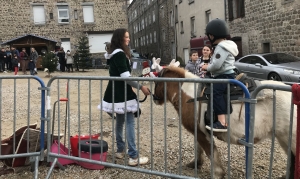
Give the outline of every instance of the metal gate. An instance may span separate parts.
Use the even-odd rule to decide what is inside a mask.
[[[1,76],[0,79],[0,129],[0,139],[1,143],[0,154],[1,152],[0,158],[7,170],[17,167],[21,167],[31,163],[31,170],[34,171],[34,178],[38,179],[38,164],[39,160],[43,160],[43,156],[45,147],[44,129],[45,109],[45,86],[43,81],[39,77],[33,76]],[[41,86],[39,89],[32,88],[30,84],[37,83]]]
[[[184,167],[186,151],[184,136],[188,135],[181,126],[182,117],[177,116],[171,106],[165,105],[162,107],[154,106],[152,97],[140,106],[149,105],[149,108],[142,108],[142,115],[136,120],[137,130],[137,147],[141,154],[139,155],[146,155],[150,158],[150,162],[147,166],[128,167],[128,159],[116,159],[114,152],[116,148],[114,140],[114,129],[115,121],[103,111],[99,111],[96,107],[102,100],[107,81],[127,81],[131,80],[140,81],[145,81],[145,78],[141,78],[133,77],[129,78],[111,77],[54,77],[48,82],[47,105],[47,130],[48,162],[52,163],[51,167],[47,176],[49,178],[55,166],[59,166],[63,169],[64,167],[60,165],[63,160],[79,164],[84,162],[111,167],[153,175],[175,178],[198,178],[200,173],[198,169],[194,167],[194,172],[188,172]],[[93,160],[91,155],[87,158],[73,156],[72,151],[63,148],[71,149],[71,145],[70,139],[76,135],[83,135],[83,134],[91,136],[88,140],[92,140],[92,136],[96,134],[100,134],[100,140],[106,140],[109,144],[109,151],[110,157],[105,161]],[[164,82],[189,83],[193,84],[196,90],[198,82],[203,82],[202,79],[147,78],[149,88],[153,91],[155,82]],[[228,84],[233,83],[241,87],[244,91],[248,100],[244,100],[245,104],[247,120],[245,128],[249,126],[250,113],[249,110],[250,95],[243,84],[235,80],[203,80],[207,83],[214,83],[219,82]],[[57,137],[57,150],[53,151],[51,138],[51,134]],[[246,144],[246,158],[249,158],[248,151],[252,146],[248,143],[249,139],[243,139],[243,144]],[[197,144],[188,144],[193,150],[187,150],[197,156]],[[174,130],[169,126],[176,126],[176,137],[169,136],[175,133],[168,134],[167,130]],[[168,150],[168,146],[176,144],[176,147]],[[144,98],[139,91],[137,94],[138,98]],[[214,167],[212,164],[211,171],[213,177]],[[175,159],[177,164],[174,169],[173,163]],[[148,134],[146,138],[142,136],[144,133]],[[245,138],[249,136],[247,129]],[[193,142],[190,135],[188,141]],[[57,105],[54,110],[54,105],[53,100]],[[230,156],[230,150],[228,150],[228,156]],[[228,171],[232,170],[229,166]],[[177,141],[175,144],[171,141]],[[197,123],[196,117],[194,122]],[[147,146],[145,150],[143,146]],[[52,120],[55,119],[54,124]]]

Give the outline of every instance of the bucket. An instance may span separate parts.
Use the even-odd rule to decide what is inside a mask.
[[[80,138],[80,140],[88,140],[90,139],[90,135],[82,135],[79,137],[80,136],[76,135],[74,136],[70,136],[71,148],[72,155],[77,157],[78,156],[79,156],[78,148],[76,147],[78,147],[79,139]],[[98,134],[94,135],[92,135],[91,138],[91,140],[95,139],[97,140],[100,135]]]
[[[59,143],[59,144],[58,146],[58,142],[59,141],[55,140],[52,145],[51,148],[51,152],[54,153],[62,155],[68,155],[69,151],[70,150],[63,145],[64,144]],[[62,165],[66,165],[76,163],[75,161],[68,159],[62,158],[58,158],[58,162]],[[59,145],[60,147],[60,153],[59,150]]]

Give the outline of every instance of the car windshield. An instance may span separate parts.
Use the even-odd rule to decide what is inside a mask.
[[[300,58],[287,54],[283,53],[276,53],[272,54],[267,54],[262,56],[271,64],[278,64],[287,63],[296,62],[300,62]]]

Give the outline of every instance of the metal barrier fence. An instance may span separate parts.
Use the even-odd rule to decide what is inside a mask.
[[[114,153],[116,149],[115,142],[115,120],[104,112],[97,109],[97,105],[101,103],[108,80],[117,81],[145,81],[145,78],[91,77],[55,77],[50,79],[46,87],[40,78],[33,76],[23,76],[15,77],[5,76],[0,78],[0,98],[2,102],[0,106],[1,119],[0,124],[0,139],[10,136],[2,128],[8,124],[3,122],[5,107],[9,107],[6,92],[14,93],[13,100],[13,115],[11,122],[12,134],[19,127],[23,125],[18,119],[27,115],[27,119],[24,123],[25,130],[22,134],[20,146],[24,144],[25,152],[20,153],[14,150],[12,154],[4,155],[2,146],[0,160],[29,157],[35,170],[34,177],[37,178],[38,160],[43,160],[45,147],[47,147],[47,161],[52,163],[46,178],[50,178],[52,172],[55,166],[65,169],[61,164],[71,163],[99,165],[122,169],[122,173],[126,174],[125,171],[138,172],[134,178],[144,178],[146,174],[174,178],[216,178],[220,168],[227,165],[227,172],[223,171],[228,178],[250,178],[265,177],[272,178],[280,172],[277,165],[273,165],[275,156],[282,155],[276,148],[275,136],[279,141],[279,143],[288,154],[286,169],[286,178],[293,178],[295,156],[292,152],[295,147],[291,141],[295,140],[294,132],[295,128],[295,121],[294,106],[289,99],[291,87],[274,84],[264,84],[260,86],[250,95],[243,84],[235,80],[221,80],[165,78],[147,78],[148,86],[153,93],[155,84],[163,84],[164,93],[162,106],[153,105],[153,96],[141,105],[142,115],[136,119],[137,140],[137,148],[141,156],[148,156],[150,160],[149,164],[144,166],[129,167],[127,158],[117,160]],[[229,89],[229,83],[234,84],[242,88],[245,93],[244,98],[239,98],[246,106],[238,104],[244,114],[238,118],[244,120],[243,126],[235,124],[238,115],[233,115],[228,119],[229,135],[217,135],[217,138],[229,142],[225,145],[211,135],[210,141],[215,140],[208,145],[199,147],[196,143],[201,135],[193,136],[182,127],[181,123],[185,120],[182,109],[186,109],[182,101],[186,91],[182,91],[184,84],[191,84],[188,89],[192,91],[192,96],[198,96],[198,83],[211,84],[211,93],[213,89],[213,83],[225,83]],[[266,116],[273,114],[271,126],[269,133],[273,136],[269,149],[259,147],[259,160],[268,160],[261,155],[265,150],[269,158],[268,170],[263,175],[257,174],[258,170],[256,166],[257,155],[253,149],[255,143],[259,140],[256,133],[259,120],[257,112],[262,111],[261,106],[271,106],[272,111],[266,111]],[[89,154],[83,157],[80,151],[78,157],[69,149],[74,149],[72,138],[83,135],[92,136],[87,138],[91,144],[94,136],[108,142],[109,148],[106,162],[101,157],[96,160]],[[179,108],[177,112],[172,105],[165,102],[174,96],[167,96],[167,85],[172,82],[178,84],[179,98]],[[271,102],[263,105],[257,98],[259,91],[270,89]],[[211,165],[205,165],[205,160],[199,155],[209,145],[210,161]],[[207,106],[206,101],[200,105],[195,99],[192,103],[191,111],[203,110]],[[31,129],[30,125],[34,117],[40,115],[41,125],[40,129]],[[31,87],[32,79],[36,80],[41,84],[40,92],[35,92]],[[36,107],[32,101],[41,94],[40,105],[42,111],[36,111]],[[230,136],[238,131],[231,126],[237,127],[239,131],[241,127],[245,127],[243,136],[234,137]],[[13,134],[11,144],[13,149],[20,148],[17,144],[18,135]],[[194,133],[197,133],[198,114],[193,112]],[[220,155],[226,158],[217,162],[214,143],[220,150]],[[194,170],[189,170],[183,166],[194,158],[201,160],[190,163]],[[229,143],[241,144],[245,146],[245,152]],[[47,94],[47,116],[45,119],[45,90]],[[13,84],[7,85],[2,82],[6,79],[13,79]],[[28,82],[18,86],[16,81],[28,79]],[[37,145],[36,149],[30,149],[34,137]],[[36,135],[43,134],[46,120],[47,135]],[[200,162],[203,162],[201,173],[198,168]],[[137,95],[140,100],[143,96],[138,90]],[[278,124],[289,127],[281,129]],[[246,171],[240,171],[241,165]],[[234,113],[239,113],[235,106]],[[92,145],[87,145],[90,152]],[[204,122],[200,121],[200,129]],[[240,163],[243,159],[246,159],[245,163]],[[287,119],[282,125],[282,119]],[[79,149],[81,152],[81,145],[78,145]],[[282,106],[282,111],[277,109]],[[229,91],[226,98],[229,99]],[[23,104],[27,100],[27,106]],[[287,100],[283,101],[282,96]],[[13,90],[8,89],[13,86]],[[281,91],[286,91],[283,95]],[[131,172],[129,176],[134,176]],[[284,118],[281,113],[285,114]],[[77,142],[80,144],[81,139]],[[239,163],[237,167],[235,163]]]
[[[138,78],[134,77],[130,78],[110,77],[54,77],[48,82],[47,87],[49,90],[47,94],[47,129],[48,139],[50,139],[51,132],[55,131],[53,135],[58,137],[57,146],[55,152],[51,146],[51,140],[48,140],[47,161],[52,163],[51,167],[46,178],[50,178],[52,172],[54,167],[58,166],[63,169],[62,162],[67,162],[80,164],[85,162],[132,171],[165,177],[178,178],[198,178],[200,173],[195,162],[194,172],[189,172],[184,168],[183,163],[187,163],[187,159],[198,155],[198,148],[196,143],[191,144],[192,141],[198,141],[196,136],[194,140],[190,134],[182,128],[181,123],[184,116],[177,115],[172,106],[164,104],[163,107],[153,105],[153,96],[140,106],[149,105],[148,108],[142,108],[142,115],[137,120],[137,148],[141,156],[146,155],[151,159],[149,165],[134,167],[128,167],[127,158],[117,160],[114,153],[116,148],[114,140],[114,129],[115,121],[103,111],[99,111],[96,106],[101,103],[106,86],[107,80],[118,81],[130,80],[141,81],[145,81],[145,78]],[[69,139],[77,135],[85,134],[90,136],[100,133],[100,139],[108,141],[109,147],[109,154],[106,161],[101,161],[101,159],[93,160],[91,154],[85,158],[81,157],[79,151],[79,157],[73,156],[69,149],[73,147]],[[216,80],[161,78],[148,78],[150,91],[154,92],[154,83],[162,82],[166,85],[167,82],[171,82],[192,84],[194,87],[195,97],[197,92],[197,85],[199,82],[212,83],[227,83],[229,88],[229,83],[233,83],[243,89],[246,95],[245,97],[249,99],[250,95],[245,87],[241,82],[234,80]],[[241,139],[247,150],[245,156],[248,162],[252,156],[247,154],[251,147],[248,130],[246,130],[245,139]],[[244,100],[246,119],[245,128],[248,128],[250,120],[249,103],[252,100]],[[210,175],[214,178],[215,172],[214,165],[221,165],[213,160],[214,155],[211,155],[211,171]],[[230,146],[228,143],[228,170],[227,174],[230,179],[230,159],[231,157]],[[59,105],[52,109],[52,99]],[[194,123],[197,127],[198,120],[195,113]],[[137,92],[138,98],[142,98],[141,92]],[[199,104],[196,102],[193,105],[196,110]],[[211,142],[211,154],[215,148]],[[66,84],[69,87],[65,95]],[[61,102],[66,102],[66,108]],[[66,96],[67,100],[61,100]],[[64,136],[60,133],[64,130]],[[173,131],[169,135],[167,131]],[[191,156],[185,159],[185,155]],[[252,176],[248,172],[246,176]],[[55,119],[52,123],[50,119]],[[89,138],[91,144],[92,137]],[[61,141],[65,145],[60,145]],[[76,90],[70,86],[76,87]],[[177,117],[178,121],[173,119]],[[171,128],[176,125],[175,129]],[[188,145],[189,149],[184,146]],[[213,140],[212,135],[210,140]],[[137,177],[142,178],[142,175]]]
[[[35,76],[1,76],[0,79],[0,137],[1,144],[0,153],[0,159],[7,168],[2,168],[1,172],[8,172],[14,170],[13,168],[22,166],[31,163],[31,170],[34,171],[34,178],[38,179],[38,161],[43,159],[43,157],[45,146],[44,130],[45,108],[45,86],[43,81],[39,78]],[[38,83],[39,89],[30,87],[35,83]],[[41,122],[39,127],[37,122]]]

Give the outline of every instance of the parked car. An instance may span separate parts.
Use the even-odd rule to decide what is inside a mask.
[[[132,55],[131,59],[132,67],[131,65],[132,70],[131,75],[134,76],[139,77],[137,76],[142,76],[143,74],[143,69],[146,68],[144,62],[148,62],[147,65],[151,72],[151,61],[140,55],[136,50],[132,49],[131,50],[131,57]]]
[[[239,73],[246,73],[250,77],[257,79],[272,80],[278,81],[295,82],[300,82],[300,58],[284,53],[267,53],[263,54],[253,54],[245,56],[239,59],[234,63]]]

